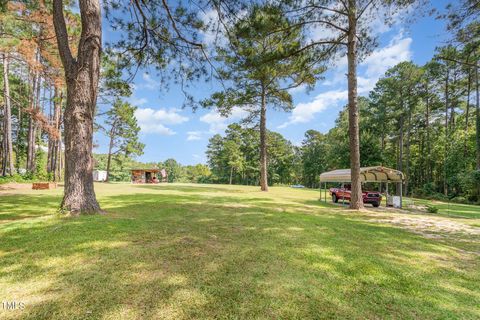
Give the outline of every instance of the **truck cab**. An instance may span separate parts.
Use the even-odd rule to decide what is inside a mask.
[[[330,188],[329,191],[331,195],[333,203],[338,203],[338,201],[350,201],[351,195],[351,184],[346,184],[335,188]],[[379,207],[382,199],[381,193],[376,191],[363,191],[362,193],[363,199],[363,203],[372,204],[373,207]]]

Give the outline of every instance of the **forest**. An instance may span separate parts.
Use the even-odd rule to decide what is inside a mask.
[[[449,4],[446,13],[437,17],[447,20],[451,38],[448,43],[438,48],[428,63],[420,66],[408,61],[399,63],[386,72],[368,95],[357,97],[356,91],[339,115],[334,127],[327,132],[308,130],[300,145],[295,145],[280,134],[267,129],[266,109],[271,107],[288,112],[294,108],[289,90],[302,86],[313,87],[325,71],[327,62],[339,56],[356,59],[352,54],[367,55],[371,50],[367,42],[375,38],[362,33],[364,40],[352,51],[353,42],[344,42],[350,32],[341,25],[353,22],[340,20],[336,24],[330,19],[349,15],[348,11],[315,11],[307,5],[283,3],[272,5],[255,5],[243,19],[226,12],[224,18],[213,22],[224,38],[212,48],[205,48],[196,41],[199,32],[213,26],[192,24],[192,12],[177,11],[174,18],[168,6],[152,12],[152,24],[162,25],[164,16],[171,21],[166,25],[182,46],[167,41],[162,48],[149,42],[159,36],[152,28],[129,22],[127,18],[109,18],[121,6],[114,1],[104,9],[111,28],[125,28],[130,31],[126,37],[98,52],[98,59],[86,52],[85,59],[93,59],[87,66],[97,65],[80,91],[71,77],[85,77],[76,66],[82,60],[80,56],[86,29],[82,30],[82,12],[61,2],[9,1],[2,6],[1,19],[2,76],[0,82],[2,89],[0,168],[3,181],[65,181],[70,185],[65,175],[75,174],[86,187],[85,203],[95,210],[90,174],[94,168],[107,170],[112,181],[128,181],[128,168],[138,163],[134,159],[143,153],[144,145],[139,139],[140,128],[134,115],[137,107],[127,102],[132,90],[128,75],[138,66],[151,63],[167,70],[166,61],[181,61],[187,56],[193,64],[179,63],[178,84],[205,78],[207,68],[215,71],[212,78],[225,84],[224,89],[199,102],[185,91],[191,106],[216,110],[227,118],[234,108],[242,108],[248,113],[245,120],[229,126],[224,134],[211,137],[206,151],[207,163],[185,168],[173,159],[153,164],[167,167],[171,172],[170,181],[182,181],[258,185],[265,191],[272,185],[302,184],[311,188],[318,187],[318,175],[327,170],[352,167],[352,173],[361,166],[383,165],[405,172],[404,195],[445,197],[473,203],[480,200],[480,127],[478,63],[479,59],[479,25],[476,8],[467,1],[457,6]],[[303,27],[319,21],[334,31],[322,41],[310,42]],[[109,139],[108,154],[93,156],[93,133],[102,131]],[[370,16],[359,15],[356,26],[361,30],[368,30]],[[141,15],[146,5],[140,3],[123,10]],[[73,100],[86,102],[90,109],[76,109],[67,105]],[[348,77],[349,92],[353,94],[357,79]],[[192,38],[187,38],[175,25],[181,22]],[[405,3],[383,4],[387,8],[400,9]],[[363,11],[374,14],[377,9],[366,3]],[[358,189],[354,172],[351,185],[355,194]],[[89,86],[99,87],[94,94],[87,93]],[[68,86],[78,97],[68,97]],[[82,121],[75,120],[74,114],[82,114]],[[122,47],[129,55],[118,55]],[[74,146],[70,157],[68,145]],[[82,137],[87,143],[76,143]]]
[[[411,196],[444,199],[453,198],[460,202],[478,202],[480,198],[480,148],[478,98],[478,74],[468,65],[462,64],[468,55],[468,48],[447,46],[439,48],[437,53],[426,65],[419,66],[409,62],[403,62],[389,69],[368,96],[359,98],[360,118],[360,149],[362,166],[385,166],[403,171],[407,177],[403,193]],[[301,145],[295,145],[276,132],[268,131],[267,137],[269,185],[302,184],[311,188],[318,188],[320,172],[349,167],[348,120],[348,110],[346,106],[338,115],[335,127],[323,134],[315,130],[307,130]],[[189,167],[182,171],[178,165],[157,164],[177,173],[170,181],[258,185],[260,177],[258,166],[259,135],[257,128],[233,123],[225,132],[224,136],[216,135],[211,138],[206,152],[209,169],[195,173]]]

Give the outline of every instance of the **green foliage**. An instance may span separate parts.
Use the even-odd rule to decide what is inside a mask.
[[[227,129],[224,137],[217,135],[213,136],[209,141],[206,152],[209,165],[212,171],[211,181],[217,183],[229,183],[231,174],[233,183],[237,184],[258,185],[260,176],[259,167],[259,131],[251,128],[245,128],[238,124],[230,124]],[[267,133],[267,144],[269,179],[269,184],[287,184],[297,181],[295,170],[295,149],[291,143],[278,133],[269,131]]]
[[[36,168],[34,177],[39,180],[47,181],[51,180],[51,176],[47,173],[47,154],[40,148],[38,148],[36,154]]]
[[[436,206],[431,205],[427,205],[426,210],[427,208],[427,212],[432,213],[438,213],[438,209],[439,210]]]
[[[113,157],[113,161],[114,161],[120,164],[126,158],[133,156],[139,156],[143,154],[144,144],[139,141],[139,136],[140,128],[137,123],[137,120],[134,114],[137,108],[126,102],[116,99],[111,109],[106,112],[105,126],[103,130],[110,140],[108,152],[110,157]],[[107,160],[107,171],[110,171],[108,165],[112,166],[111,159],[109,165]]]
[[[467,173],[459,174],[459,180],[462,190],[465,190],[465,195],[469,202],[480,202],[480,170],[474,170]]]
[[[300,49],[305,39],[299,28],[288,30],[291,26],[289,21],[276,6],[269,5],[263,6],[253,5],[244,18],[239,20],[228,32],[228,46],[218,48],[218,59],[222,64],[223,68],[219,71],[221,79],[232,85],[223,91],[212,94],[211,98],[203,101],[204,107],[216,107],[222,115],[229,115],[234,107],[241,107],[249,113],[248,119],[253,119],[259,117],[260,101],[262,96],[266,99],[265,103],[278,109],[287,111],[293,108],[291,95],[287,92],[289,88],[304,85],[312,86],[324,68],[317,66],[315,57],[311,51],[307,50],[301,51]],[[283,32],[272,32],[272,30],[283,30],[287,30]]]
[[[184,170],[181,164],[179,163],[174,159],[168,159],[162,163],[162,165],[166,170],[168,174],[168,182],[172,183],[173,182],[181,182],[184,177]]]

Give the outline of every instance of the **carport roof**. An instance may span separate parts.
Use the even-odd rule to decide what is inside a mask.
[[[404,179],[404,174],[400,171],[393,169],[380,166],[376,166],[374,167],[364,167],[360,168],[360,176],[361,182],[402,182]],[[351,182],[351,169],[340,169],[322,173],[320,176],[320,182]]]

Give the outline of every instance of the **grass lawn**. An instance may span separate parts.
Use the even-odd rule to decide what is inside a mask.
[[[330,203],[319,202],[317,191],[275,187],[268,193],[262,193],[256,187],[174,184],[153,186],[122,184],[96,184],[97,197],[108,214],[73,218],[62,217],[56,214],[62,190],[33,191],[29,190],[0,192],[0,301],[24,302],[23,310],[0,310],[0,319],[227,319],[412,318],[418,319],[447,318],[480,319],[480,207],[451,204],[447,211],[441,206],[439,214],[423,214],[381,209],[354,212]]]

